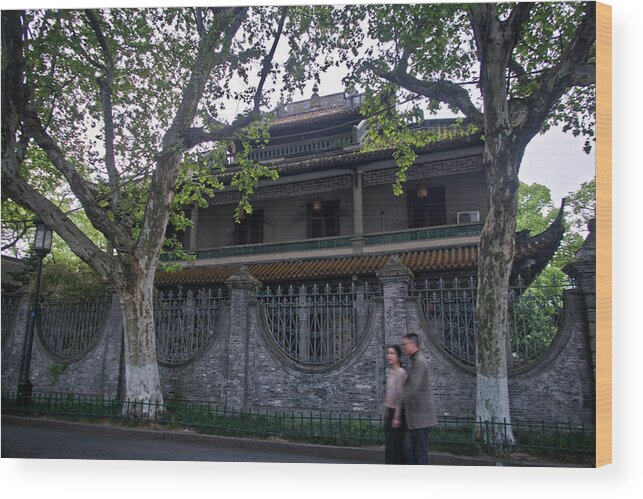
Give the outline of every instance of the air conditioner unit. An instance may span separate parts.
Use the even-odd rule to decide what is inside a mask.
[[[480,221],[480,215],[479,211],[464,211],[462,212],[457,212],[457,223],[474,223]]]

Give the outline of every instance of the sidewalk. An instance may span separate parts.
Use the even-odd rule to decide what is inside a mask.
[[[252,451],[266,451],[304,455],[320,458],[331,458],[367,464],[382,464],[384,460],[384,447],[366,448],[333,446],[291,442],[277,439],[258,439],[230,437],[202,434],[189,430],[176,430],[141,428],[131,428],[113,425],[80,423],[42,418],[2,415],[2,425],[11,424],[25,427],[58,429],[68,431],[117,436],[124,436],[143,439],[148,441],[161,440],[171,442],[207,445],[213,447]],[[491,458],[463,456],[443,453],[431,453],[430,458],[431,465],[472,466],[567,466],[570,465],[544,463],[531,460],[508,460],[496,461]]]

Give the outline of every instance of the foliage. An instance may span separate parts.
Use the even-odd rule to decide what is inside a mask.
[[[575,254],[583,243],[588,221],[595,217],[596,201],[596,189],[595,178],[590,181],[582,183],[579,189],[569,193],[566,199],[565,216],[563,222],[565,229],[563,239],[551,262],[544,270],[535,282],[535,286],[542,286],[559,285],[565,278],[562,268],[573,260]],[[521,182],[518,193],[518,207],[517,230],[527,230],[532,234],[537,234],[545,230],[552,222],[558,214],[559,207],[555,207],[551,199],[551,193],[548,187],[537,183],[527,184]]]

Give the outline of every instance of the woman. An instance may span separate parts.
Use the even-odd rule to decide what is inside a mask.
[[[407,376],[405,371],[401,366],[401,348],[397,345],[387,346],[386,355],[387,362],[389,366],[386,385],[386,394],[384,402],[385,464],[405,464],[402,441],[403,441],[404,431],[402,412],[402,400],[403,386]]]

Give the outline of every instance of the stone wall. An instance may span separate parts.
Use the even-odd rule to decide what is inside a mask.
[[[293,411],[345,411],[375,414],[380,413],[385,383],[385,345],[399,342],[406,332],[420,332],[421,348],[428,357],[432,371],[438,415],[472,417],[475,412],[475,369],[462,365],[447,353],[425,319],[419,299],[408,295],[412,274],[393,256],[378,275],[382,288],[382,296],[370,298],[369,317],[358,342],[350,354],[331,368],[303,368],[288,360],[272,340],[256,296],[260,284],[243,269],[226,282],[230,293],[219,319],[216,333],[201,355],[181,367],[159,366],[165,397],[207,401],[238,408]],[[509,388],[513,418],[594,424],[594,363],[588,321],[586,288],[566,291],[563,316],[557,336],[549,348],[531,365],[510,371]],[[106,326],[98,343],[80,360],[63,366],[44,349],[37,338],[34,344],[30,376],[36,392],[67,392],[97,394],[113,397],[120,394],[122,329],[118,301],[113,300]],[[2,390],[15,391],[27,311],[26,304],[21,309],[2,347]]]

